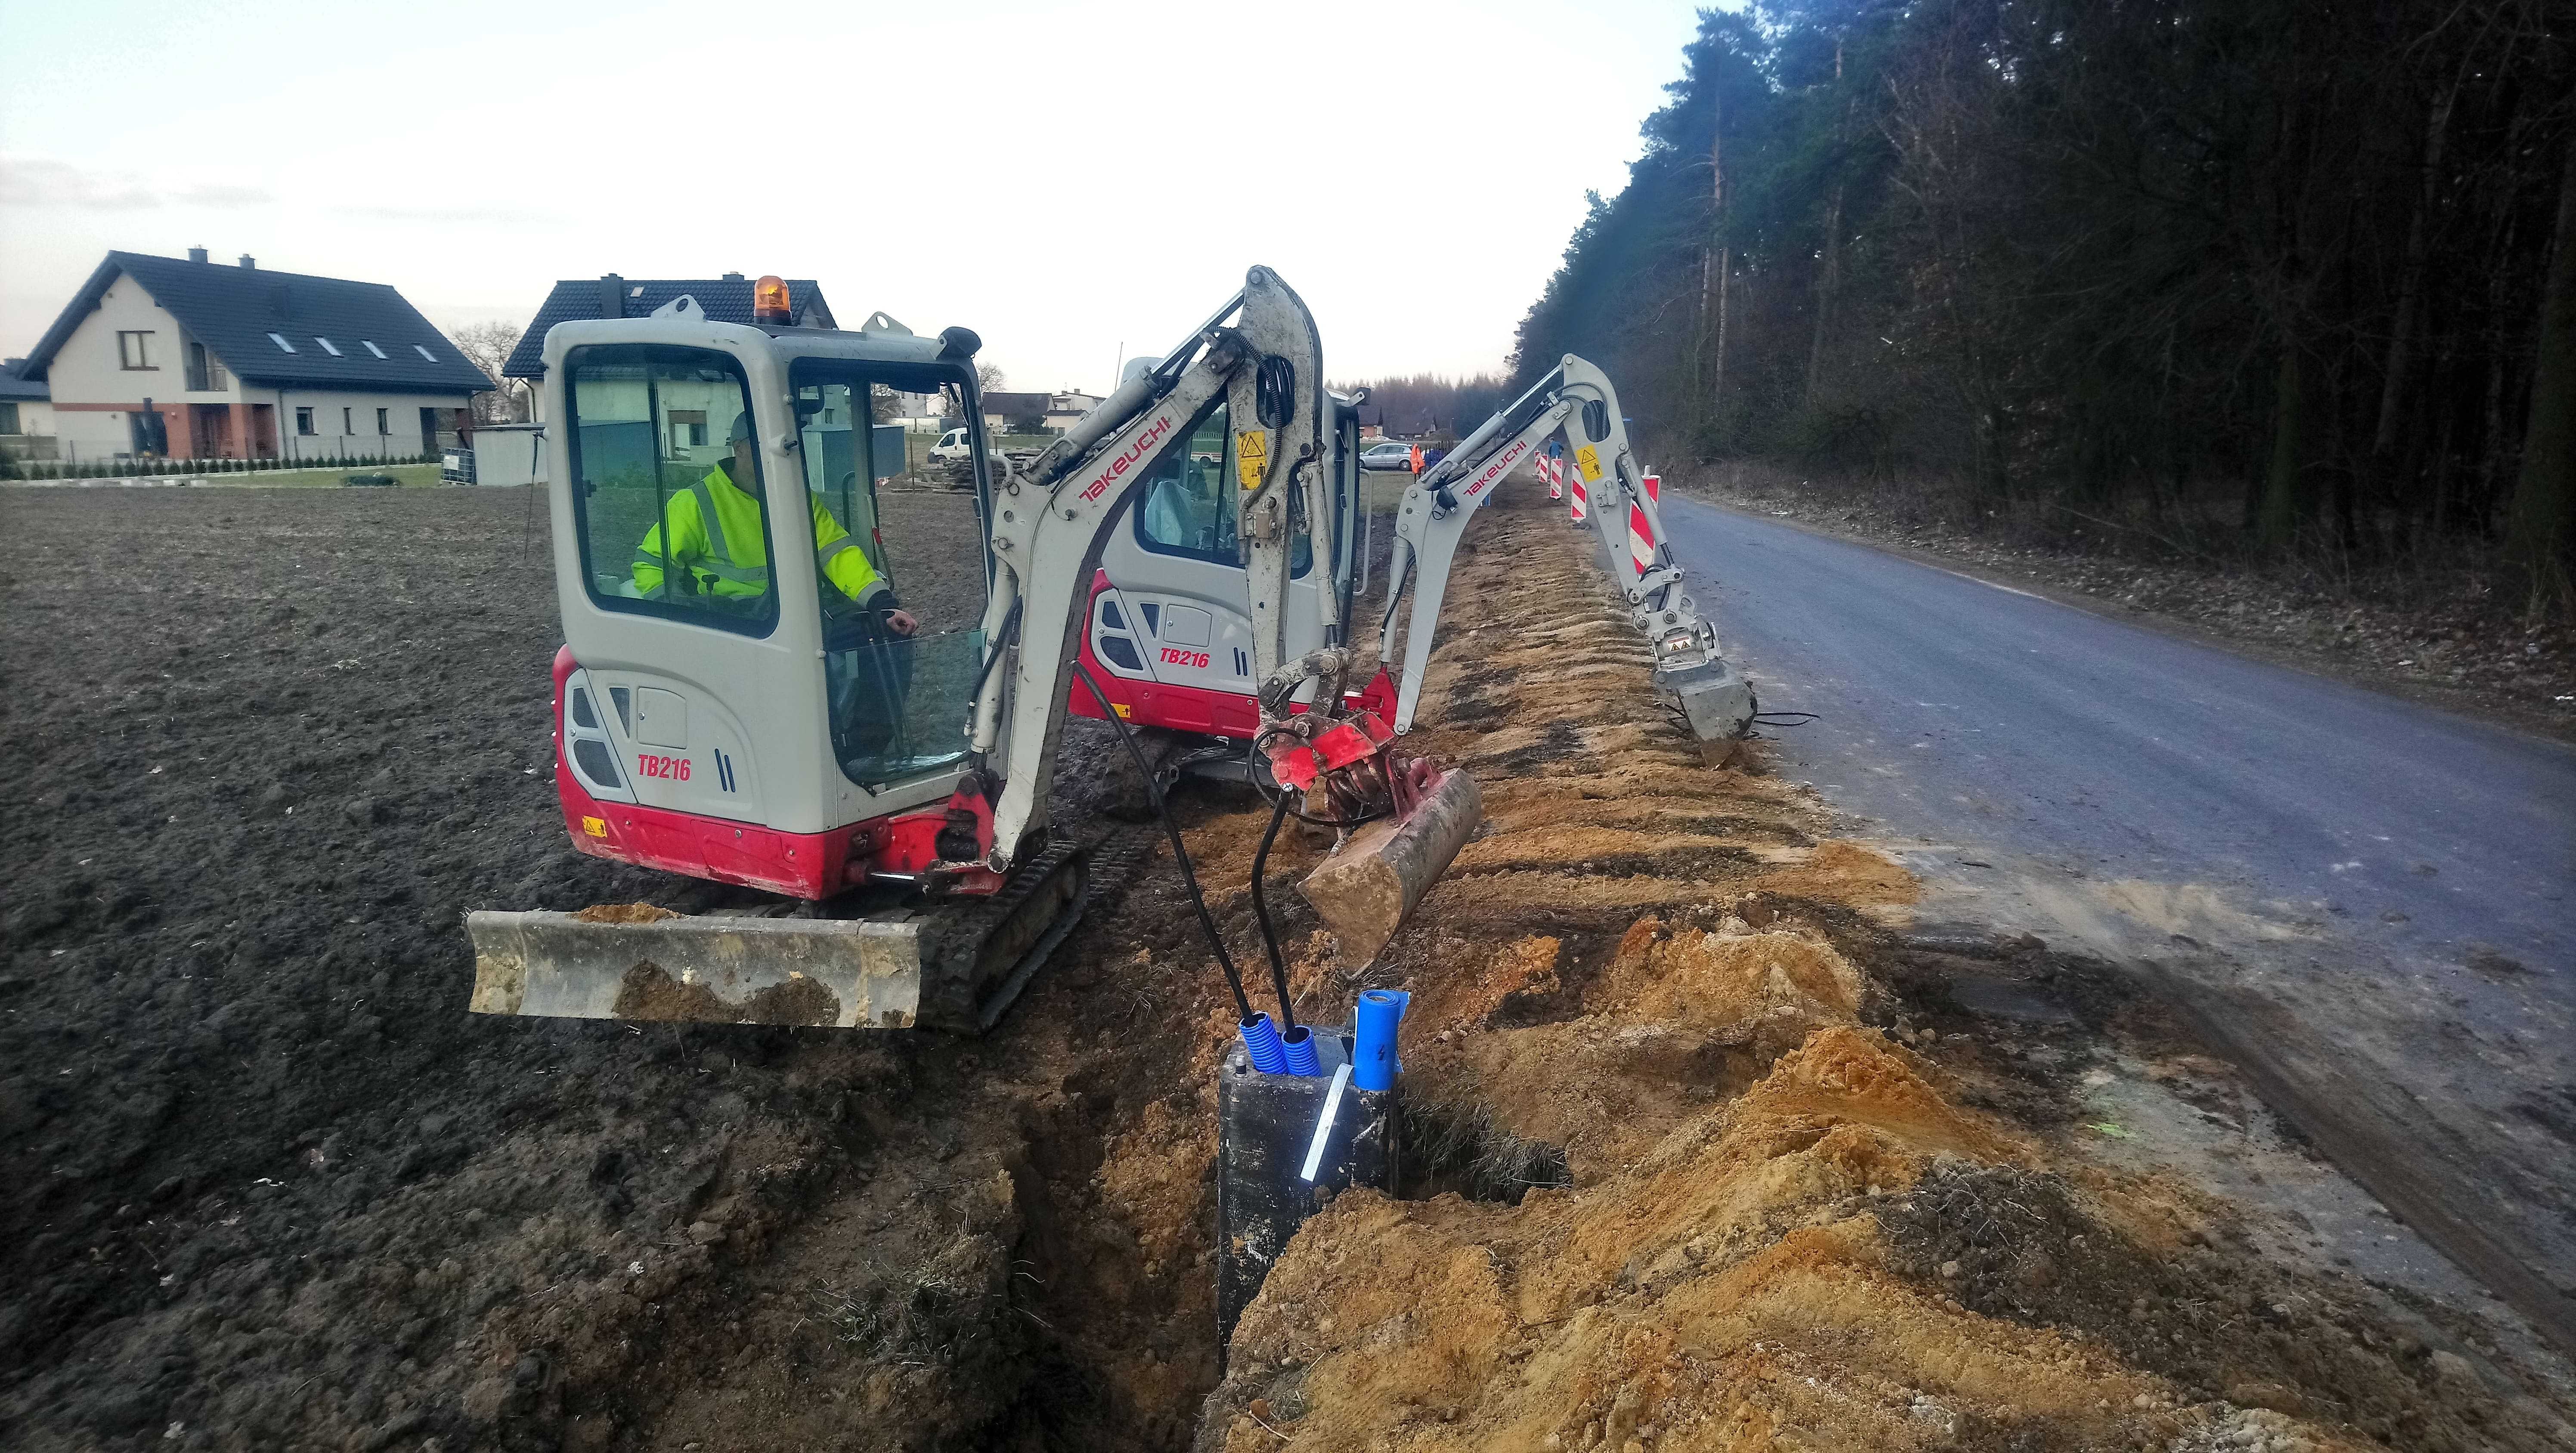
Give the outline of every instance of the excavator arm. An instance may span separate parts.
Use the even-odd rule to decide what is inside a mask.
[[[1152,371],[1122,387],[1022,472],[1005,479],[995,492],[992,543],[1000,579],[988,605],[985,636],[1008,654],[988,676],[976,700],[972,745],[1003,779],[988,867],[1004,873],[1041,827],[1091,582],[1114,520],[1164,455],[1183,446],[1191,422],[1221,394],[1227,398],[1239,489],[1257,676],[1265,679],[1281,669],[1290,560],[1290,492],[1303,494],[1312,518],[1322,518],[1324,400],[1318,332],[1302,300],[1267,268],[1254,267],[1242,291]],[[1328,620],[1336,605],[1324,592]]]
[[[1399,507],[1380,641],[1381,662],[1393,670],[1397,659],[1397,621],[1410,577],[1412,608],[1402,638],[1395,730],[1410,731],[1459,540],[1475,512],[1493,499],[1503,479],[1534,457],[1550,436],[1563,431],[1594,503],[1588,518],[1613,562],[1629,558],[1626,524],[1631,509],[1642,514],[1654,543],[1651,558],[1622,588],[1633,622],[1654,648],[1657,693],[1681,711],[1705,752],[1718,753],[1747,730],[1756,707],[1750,684],[1720,653],[1715,630],[1686,591],[1654,498],[1643,489],[1642,473],[1629,448],[1616,391],[1604,371],[1572,353],[1408,487]]]

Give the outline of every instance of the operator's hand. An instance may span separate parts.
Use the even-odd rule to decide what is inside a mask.
[[[909,637],[915,634],[918,628],[918,621],[908,612],[899,608],[890,610],[885,615],[885,620],[889,628],[899,637]]]

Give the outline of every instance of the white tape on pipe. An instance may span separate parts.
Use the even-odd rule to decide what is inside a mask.
[[[1351,1065],[1346,1061],[1336,1068],[1301,1173],[1301,1178],[1310,1183],[1316,1180],[1329,1135],[1336,1119],[1340,1097],[1351,1076]]]

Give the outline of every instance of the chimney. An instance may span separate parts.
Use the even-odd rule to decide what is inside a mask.
[[[240,255],[238,264],[241,269],[252,270],[256,267],[254,256],[245,253]]]
[[[187,252],[187,260],[193,263],[204,264],[209,261],[209,254],[208,249],[202,246],[190,247]]]
[[[601,276],[599,287],[600,317],[611,319],[624,317],[628,288],[622,276],[612,273]]]
[[[729,272],[722,275],[722,281],[733,283],[745,282],[745,275],[738,272]]]

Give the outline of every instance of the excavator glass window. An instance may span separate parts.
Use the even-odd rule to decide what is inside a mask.
[[[1233,436],[1227,425],[1227,406],[1220,400],[1193,422],[1186,447],[1165,454],[1139,492],[1133,512],[1138,543],[1150,551],[1239,566],[1237,490],[1234,484]],[[1310,564],[1311,540],[1302,525],[1292,542],[1292,572],[1302,577]]]
[[[778,607],[770,571],[770,531],[755,447],[733,448],[736,420],[748,423],[749,397],[741,367],[726,353],[666,345],[600,345],[575,349],[566,360],[574,507],[586,586],[593,601],[605,609],[657,615],[761,637],[775,628]]]
[[[809,504],[814,509],[829,727],[836,756],[848,778],[870,789],[954,767],[966,754],[965,730],[985,646],[980,626],[989,587],[982,502],[972,470],[963,475],[928,458],[929,436],[916,440],[894,421],[900,395],[935,393],[949,380],[932,367],[808,358],[795,363],[791,376]]]

